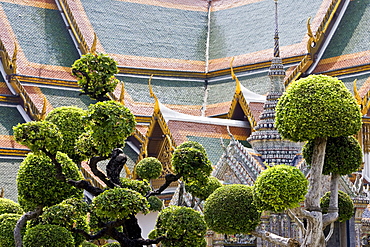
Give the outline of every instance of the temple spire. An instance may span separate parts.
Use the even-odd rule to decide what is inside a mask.
[[[284,82],[285,75],[285,71],[283,67],[282,59],[280,57],[279,39],[278,20],[278,0],[274,0],[275,4],[275,34],[274,38],[275,42],[274,47],[274,56],[272,59],[271,65],[268,74],[271,80],[271,87],[270,92],[282,93],[285,89]]]

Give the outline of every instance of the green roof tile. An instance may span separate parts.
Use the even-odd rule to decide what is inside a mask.
[[[14,201],[17,202],[17,196],[18,198],[17,191],[16,178],[19,167],[22,160],[20,160],[0,158],[0,188],[4,188],[5,196],[5,197]]]
[[[29,61],[42,64],[63,66],[70,67],[75,60],[80,57],[64,23],[60,13],[58,10],[47,9],[22,5],[7,3],[0,3],[4,10],[6,15],[8,18],[17,39],[24,53]]]
[[[181,59],[205,61],[205,55],[207,12],[184,10],[121,1],[109,0],[102,1],[98,0],[81,0],[83,5],[89,19],[93,26],[94,30],[107,53],[138,56]]]
[[[19,112],[16,107],[10,107],[0,106],[0,135],[13,135],[13,131],[12,127],[18,124],[19,123],[23,123],[25,122],[23,118]]]
[[[67,90],[48,88],[40,88],[42,92],[43,93],[54,108],[64,106],[75,106],[80,107],[83,109],[87,109],[87,107],[91,104],[96,102],[92,100],[87,96],[85,95],[78,95],[81,93],[78,91]]]
[[[204,81],[189,81],[169,80],[165,80],[157,79],[153,78],[151,82],[153,91],[156,95],[161,103],[166,104],[194,105],[202,105],[203,101],[204,93]],[[117,76],[118,80],[124,81],[125,89],[134,101],[143,102],[153,102],[153,99],[150,97],[148,83],[148,78],[138,78]]]
[[[273,39],[275,30],[274,13],[274,3],[270,0],[265,0],[241,6],[218,11],[212,12],[211,16],[210,59],[235,56],[272,48],[274,43]],[[314,17],[320,6],[322,1],[312,0],[300,1],[291,0],[279,1],[278,9],[279,15],[280,46],[290,45],[302,42],[302,40],[307,31],[306,22],[309,17]]]
[[[0,74],[0,82],[5,82],[5,80],[1,72]]]
[[[366,51],[370,50],[370,37],[369,33],[370,19],[370,0],[355,0],[350,2],[346,11],[336,31],[323,55],[323,59],[328,58],[334,57],[342,55]]]

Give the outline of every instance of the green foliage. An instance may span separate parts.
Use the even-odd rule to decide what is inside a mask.
[[[41,216],[42,224],[49,224],[58,225],[64,227],[71,232],[73,228],[85,230],[88,233],[88,224],[87,220],[88,206],[82,199],[69,198],[58,204],[52,206],[48,208],[46,208]],[[76,246],[80,246],[81,243],[85,240],[83,236],[77,233],[73,233],[74,241]]]
[[[122,178],[121,176],[120,180],[122,189],[123,188],[131,189],[139,193],[144,196],[151,190],[150,184],[145,180],[142,181],[129,179],[127,178]]]
[[[280,98],[276,107],[276,126],[281,135],[285,138],[295,141],[303,141],[315,139],[317,137],[330,137],[347,136],[355,134],[359,131],[362,123],[360,109],[356,101],[352,95],[342,82],[336,78],[323,75],[311,75],[292,83]]]
[[[204,220],[200,213],[188,207],[171,206],[164,209],[159,213],[154,231],[151,232],[149,236],[151,238],[155,238],[161,236],[166,236],[166,240],[161,241],[164,247],[181,247],[185,246],[200,247],[207,246],[204,238],[207,228]]]
[[[103,101],[89,106],[88,114],[85,120],[89,125],[90,130],[82,136],[83,139],[78,141],[77,144],[78,150],[83,154],[90,157],[99,156],[108,157],[114,148],[124,147],[125,139],[128,137],[135,131],[136,122],[135,117],[128,108],[117,102],[113,101]],[[87,140],[88,144],[83,143]]]
[[[196,181],[189,182],[185,184],[185,187],[186,191],[191,193],[192,195],[197,197],[203,200],[207,199],[216,189],[222,186],[221,182],[216,178],[212,176],[208,177],[206,185],[200,184]]]
[[[105,217],[116,219],[127,219],[130,215],[134,215],[140,212],[146,214],[148,211],[149,205],[145,197],[138,192],[130,189],[124,188],[113,188],[105,191],[93,199],[93,208],[95,212],[98,217],[107,218]]]
[[[93,243],[86,241],[84,241],[81,245],[81,247],[95,247],[98,246]]]
[[[85,123],[84,118],[87,114],[87,112],[80,108],[72,106],[66,106],[64,107],[59,107],[54,109],[47,115],[46,120],[51,122],[55,124],[59,129],[63,137],[63,142],[60,149],[62,152],[67,154],[70,158],[76,162],[82,161],[80,155],[76,154],[75,147],[76,141],[81,134],[84,133],[84,129]]]
[[[194,141],[188,141],[184,142],[177,147],[177,149],[188,148],[194,148],[202,152],[206,153],[206,152],[202,144],[199,143]]]
[[[111,242],[113,243],[108,243],[103,245],[102,247],[121,247],[121,245],[117,242]]]
[[[72,74],[78,78],[78,83],[81,88],[83,93],[87,94],[93,99],[100,99],[105,96],[106,93],[113,92],[115,88],[119,81],[114,77],[114,74],[119,73],[116,61],[107,55],[103,54],[94,54],[88,53],[83,55],[80,59],[76,60],[72,66]]]
[[[211,163],[207,156],[206,152],[201,150],[197,148],[189,147],[183,147],[179,146],[174,152],[172,158],[172,165],[174,169],[175,173],[180,174],[185,182],[191,182],[197,180],[198,183],[204,185],[207,181],[207,180],[211,173],[212,169]]]
[[[218,233],[232,234],[241,233],[248,233],[254,230],[259,225],[261,214],[254,202],[253,197],[253,187],[239,184],[234,184],[232,185],[226,185],[218,188],[208,197],[204,206],[204,216],[208,227]]]
[[[19,202],[24,211],[29,211],[35,209],[38,205],[50,206],[58,203],[68,198],[73,197],[82,198],[83,194],[82,190],[76,188],[66,183],[65,181],[61,181],[56,178],[56,171],[54,165],[50,159],[50,158],[43,154],[39,154],[29,153],[20,166],[17,177],[18,197]],[[62,165],[62,170],[66,177],[75,180],[82,180],[83,176],[78,170],[77,166],[73,162],[68,156],[62,153],[57,153],[57,159]]]
[[[2,247],[15,246],[14,237],[14,229],[18,220],[19,220],[22,215],[18,214],[7,213],[5,214],[0,214],[0,246]]]
[[[149,210],[153,212],[157,211],[161,211],[163,207],[163,202],[159,198],[155,196],[152,196],[148,198],[149,208]]]
[[[338,209],[339,216],[338,221],[341,222],[351,219],[354,214],[354,205],[352,200],[349,195],[342,191],[338,191],[338,205],[339,211]],[[330,200],[331,192],[329,191],[325,193],[325,195],[321,198],[320,203],[320,207],[321,207],[324,214],[328,212]]]
[[[33,153],[38,153],[42,150],[46,150],[54,155],[58,150],[59,151],[62,144],[62,136],[57,126],[49,121],[31,121],[33,122],[23,123],[13,127],[15,140],[31,149]]]
[[[19,204],[9,199],[4,198],[0,198],[0,215],[7,213],[18,214],[22,214],[23,212],[23,211]]]
[[[34,227],[27,229],[25,236],[23,238],[23,246],[26,247],[74,247],[75,245],[74,240],[72,235],[66,228],[56,225],[52,225],[46,224],[48,225],[38,225]]]
[[[331,173],[342,175],[349,174],[358,170],[362,163],[362,151],[357,139],[352,136],[343,136],[339,137],[329,137],[327,140],[323,170],[323,174],[328,175]],[[314,145],[314,141],[311,140],[306,143],[303,148],[303,155],[307,163],[310,165],[312,161],[312,157]]]
[[[276,165],[265,170],[258,176],[254,186],[254,195],[257,206],[262,210],[267,210],[276,212],[280,212],[290,208],[294,208],[299,206],[299,203],[303,201],[307,192],[308,186],[308,181],[300,170],[296,167],[285,165]]]
[[[152,179],[156,179],[161,175],[163,168],[162,164],[161,163],[157,158],[153,157],[149,157],[142,159],[135,167],[135,171],[136,173],[140,178],[149,180]]]

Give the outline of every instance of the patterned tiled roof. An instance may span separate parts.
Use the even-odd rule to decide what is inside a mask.
[[[17,174],[21,161],[21,160],[16,159],[0,158],[0,188],[4,188],[4,194],[5,198],[7,198],[17,202],[17,191],[16,178]]]
[[[354,67],[370,63],[370,37],[368,29],[370,25],[370,2],[367,0],[360,1],[356,0],[354,1],[350,1],[346,11],[336,31],[324,53],[322,59],[312,73],[327,73],[327,72],[341,69]]]

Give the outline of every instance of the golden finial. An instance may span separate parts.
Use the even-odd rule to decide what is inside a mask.
[[[310,23],[311,17],[309,17],[307,21],[307,33],[309,37],[314,39],[314,38],[311,28]]]
[[[149,79],[148,82],[150,94],[150,98],[151,97],[155,99],[154,112],[158,112],[160,111],[159,102],[157,97],[154,93],[152,87],[151,82],[153,75],[154,74],[152,74]]]
[[[16,73],[17,67],[16,62],[17,58],[18,48],[17,43],[15,43],[14,48],[14,50],[11,62],[12,66],[12,69],[13,73]]]
[[[230,62],[230,66],[231,74],[232,79],[236,81],[236,88],[235,90],[238,95],[241,91],[241,86],[240,82],[235,74],[233,69],[232,64],[234,60],[234,57],[233,57]]]
[[[360,96],[358,91],[357,88],[357,79],[355,79],[353,83],[354,96],[358,104],[361,105],[362,101],[361,96]]]
[[[124,93],[125,89],[124,86],[124,82],[123,81],[119,82],[121,83],[121,90],[120,94],[119,101],[123,106],[124,104]]]
[[[94,37],[92,45],[90,51],[90,53],[95,54],[96,52],[97,41],[97,37],[96,33],[94,33]]]
[[[46,116],[47,100],[45,96],[44,95],[43,106],[42,111],[40,115],[39,116],[39,120],[45,120]]]

